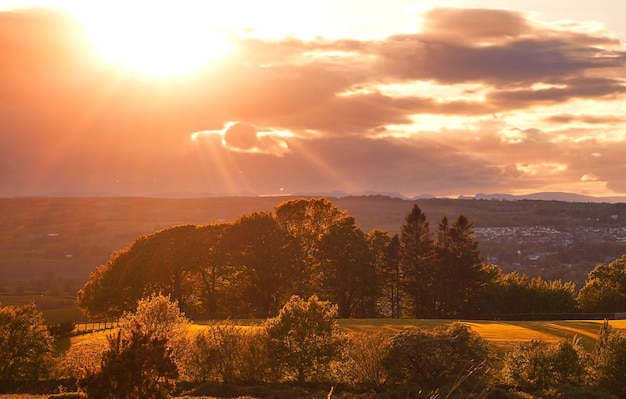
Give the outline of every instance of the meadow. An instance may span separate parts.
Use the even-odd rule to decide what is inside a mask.
[[[604,321],[600,320],[569,320],[547,321],[507,321],[432,319],[339,319],[338,323],[342,331],[346,333],[384,331],[392,335],[408,327],[420,327],[430,329],[448,325],[459,321],[467,325],[483,338],[493,344],[501,354],[511,350],[517,343],[529,341],[533,339],[551,342],[562,338],[569,339],[578,338],[585,349],[589,351],[593,350],[597,335]],[[86,334],[78,335],[70,339],[70,345],[85,345],[91,342],[102,343],[112,330],[104,330]],[[255,328],[261,324],[261,320],[230,320],[236,325],[246,328]],[[190,326],[190,332],[196,332],[200,331],[212,322],[196,322]],[[626,330],[626,320],[610,320],[609,322],[612,327]],[[84,325],[79,323],[76,329],[80,331],[92,328],[93,324]]]

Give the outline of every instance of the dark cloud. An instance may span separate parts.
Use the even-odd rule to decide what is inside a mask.
[[[532,29],[522,14],[514,11],[486,9],[435,8],[425,13],[424,17],[423,31],[429,36],[433,36],[435,40],[442,38],[450,38],[456,42],[460,40],[476,41],[483,39],[500,39],[512,37],[517,37],[526,33]]]
[[[626,116],[608,115],[570,114],[558,114],[547,117],[543,120],[550,123],[559,124],[566,124],[574,122],[580,122],[588,124],[620,124],[626,122]]]

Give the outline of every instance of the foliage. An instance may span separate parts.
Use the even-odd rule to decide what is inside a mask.
[[[594,366],[592,376],[592,384],[596,387],[607,391],[620,397],[626,396],[626,333],[612,328],[606,320],[599,333],[592,357]]]
[[[295,378],[297,382],[301,384],[315,376],[327,375],[331,361],[339,359],[343,337],[336,322],[337,306],[324,301],[320,301],[316,296],[312,296],[306,301],[297,296],[293,296],[283,307],[276,317],[266,320],[263,326],[268,338],[268,349],[273,358],[271,366],[274,370],[275,375],[282,375],[288,378]]]
[[[119,317],[125,312],[133,311],[138,301],[145,296],[162,292],[170,295],[184,308],[196,309],[197,305],[194,296],[190,294],[197,290],[195,286],[196,282],[192,277],[204,264],[203,249],[207,242],[203,238],[204,231],[200,227],[191,225],[181,225],[162,230],[150,235],[138,237],[128,248],[114,252],[105,265],[98,266],[78,293],[78,304],[90,318]]]
[[[587,281],[580,291],[578,301],[582,310],[586,312],[619,312],[626,309],[626,255],[623,256],[607,264],[599,264],[588,274]]]
[[[174,386],[173,382],[178,376],[178,369],[171,356],[171,351],[167,346],[167,336],[149,334],[139,323],[134,323],[128,336],[123,335],[121,329],[116,336],[111,336],[109,340],[109,349],[103,354],[101,366],[99,372],[90,375],[81,381],[81,385],[87,394],[89,398],[110,399],[120,398],[137,399],[152,398],[156,399],[167,398]]]
[[[563,282],[559,280],[547,281],[539,277],[530,278],[528,275],[515,272],[504,274],[498,265],[483,265],[481,269],[485,283],[483,292],[482,301],[478,303],[476,311],[480,317],[499,317],[522,318],[534,313],[541,314],[571,313],[577,311],[576,292],[575,284],[569,282]],[[521,302],[519,298],[525,298]]]
[[[127,338],[134,330],[138,328],[144,333],[152,337],[164,337],[166,340],[166,345],[172,352],[172,357],[180,365],[181,360],[188,349],[187,333],[190,322],[180,310],[177,301],[173,301],[170,297],[162,294],[154,294],[150,296],[139,300],[134,313],[125,313],[119,320],[119,326],[123,335]]]
[[[389,350],[383,361],[389,382],[394,385],[413,385],[426,390],[433,390],[449,388],[458,383],[460,390],[467,392],[484,383],[483,379],[493,358],[491,346],[465,325],[460,323],[453,323],[446,329],[439,328],[432,330],[414,327],[406,328],[391,338]],[[467,377],[462,381],[458,381],[459,376]]]
[[[286,282],[292,279],[293,274],[290,268],[294,264],[295,250],[294,243],[289,235],[282,229],[270,213],[254,213],[240,217],[229,231],[225,241],[229,243],[230,260],[240,268],[234,279],[240,280],[239,285],[247,316],[263,318],[276,314],[285,301],[289,298],[289,294],[286,290]]]
[[[374,316],[376,312],[376,298],[380,297],[380,283],[377,277],[376,259],[378,255],[370,244],[368,237],[356,224],[355,218],[346,216],[329,227],[320,239],[318,257],[321,263],[321,288],[319,293],[338,305],[338,314],[342,318]]]
[[[47,329],[43,324],[42,314],[33,302],[18,306],[0,306],[0,381],[13,382],[36,380],[47,376],[52,368],[53,340]]]
[[[406,218],[401,228],[400,243],[400,263],[405,277],[404,284],[407,294],[413,299],[414,317],[432,317],[432,300],[435,290],[435,273],[433,257],[433,241],[426,216],[416,203]]]
[[[390,340],[389,335],[383,331],[379,330],[371,332],[361,332],[350,334],[344,344],[344,359],[341,366],[341,371],[342,380],[354,385],[369,388],[376,388],[381,386],[385,381],[386,376],[383,361],[389,348]]]
[[[221,382],[237,382],[252,383],[264,381],[266,377],[266,373],[269,356],[267,352],[267,342],[261,330],[241,328],[228,321],[211,325],[196,335],[192,342],[193,350],[189,351],[184,366],[185,373],[194,381],[204,383],[212,381]]]
[[[50,334],[57,339],[59,338],[68,337],[72,334],[75,328],[75,323],[70,320],[66,320],[54,325],[48,327]]]
[[[322,235],[326,232],[328,228],[347,216],[347,212],[341,210],[334,204],[326,198],[316,198],[310,199],[300,198],[281,202],[274,209],[275,218],[280,227],[290,236],[294,239],[297,252],[293,287],[291,291],[296,295],[306,297],[317,293],[320,287],[319,276],[319,261],[316,255]]]
[[[466,317],[473,312],[473,308],[483,283],[480,270],[482,261],[478,249],[478,243],[473,237],[473,224],[463,215],[459,215],[455,221],[450,226],[446,217],[442,219],[438,227],[435,249],[436,258],[435,283],[434,301],[438,317],[453,317],[462,316]]]
[[[506,354],[502,371],[502,376],[505,383],[528,392],[553,389],[563,385],[582,386],[585,380],[589,366],[589,356],[579,344],[577,340],[560,339],[554,342],[548,343],[538,340],[534,340],[517,344],[513,351]]]

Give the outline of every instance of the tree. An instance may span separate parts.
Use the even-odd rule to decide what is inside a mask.
[[[320,301],[316,296],[312,296],[306,301],[297,296],[293,296],[283,307],[277,317],[266,320],[263,326],[268,338],[268,348],[275,361],[273,365],[276,374],[294,378],[301,385],[313,376],[326,374],[331,361],[339,359],[343,340],[343,336],[336,321],[337,313],[337,306],[325,301]]]
[[[228,230],[233,225],[225,223],[221,223],[203,226],[198,229],[203,243],[199,248],[200,253],[196,278],[201,282],[200,286],[202,287],[200,295],[206,315],[211,319],[217,318],[219,313],[228,313],[219,300],[224,300],[228,286],[228,260],[226,246],[223,242]]]
[[[44,325],[42,315],[33,302],[18,306],[0,306],[0,381],[9,382],[14,382],[36,380],[47,376],[52,366],[53,339]]]
[[[622,312],[626,310],[626,255],[623,256],[607,264],[599,264],[588,274],[587,281],[580,291],[578,298],[578,302],[582,311],[587,312],[600,312],[605,313]]]
[[[133,311],[139,299],[147,295],[161,292],[172,296],[182,308],[194,308],[194,300],[187,301],[192,295],[193,288],[188,285],[193,281],[192,276],[202,266],[201,249],[203,242],[197,226],[183,225],[165,229],[150,235],[139,237],[127,248],[113,253],[106,264],[96,268],[78,294],[78,304],[90,318],[119,317],[124,311]]]
[[[596,388],[607,391],[619,397],[625,397],[626,393],[626,381],[624,377],[626,374],[626,335],[623,331],[617,330],[612,328],[606,319],[599,333],[592,356],[593,369],[592,374],[592,383]]]
[[[433,310],[433,299],[437,288],[433,254],[433,240],[426,217],[416,203],[406,218],[405,224],[401,225],[400,242],[400,264],[404,273],[405,289],[413,302],[415,317],[435,317]]]
[[[531,278],[527,275],[514,272],[504,274],[499,266],[489,264],[481,266],[482,279],[484,283],[480,299],[476,303],[476,317],[522,318],[547,316],[552,317],[558,313],[571,313],[577,311],[576,294],[576,286],[570,282],[564,282],[560,280],[546,281],[539,276]],[[524,298],[523,302],[518,298]]]
[[[289,297],[290,291],[288,284],[292,279],[295,253],[294,241],[285,231],[280,228],[276,221],[270,213],[262,212],[241,216],[229,230],[225,240],[229,243],[230,258],[239,273],[239,282],[245,305],[249,314],[255,317],[264,318],[275,314]]]
[[[473,237],[473,224],[464,216],[460,214],[450,227],[445,216],[438,227],[436,249],[436,272],[435,283],[440,288],[435,290],[437,311],[440,317],[467,316],[471,309],[470,302],[478,298],[479,290],[482,285],[481,276],[481,268],[482,262],[478,248],[478,243]]]
[[[402,272],[400,266],[400,261],[399,257],[401,245],[399,236],[396,233],[389,241],[385,251],[383,260],[380,264],[380,273],[382,276],[383,288],[383,300],[389,309],[390,316],[393,318],[398,318],[402,317],[401,283],[402,279]]]
[[[306,199],[301,198],[282,202],[275,207],[274,212],[276,220],[281,228],[294,238],[298,252],[295,265],[294,287],[292,291],[298,296],[306,297],[318,292],[320,287],[319,278],[319,261],[316,254],[321,238],[327,229],[336,222],[347,216],[347,212],[340,209],[325,198]]]
[[[379,282],[375,262],[375,254],[369,244],[367,237],[357,225],[353,217],[346,216],[328,227],[319,244],[318,256],[321,262],[321,280],[323,289],[320,293],[324,293],[327,298],[338,305],[339,317],[348,318],[356,314],[361,317],[374,317],[376,310],[376,301],[380,295]]]
[[[134,323],[126,337],[121,329],[116,336],[109,336],[109,349],[103,354],[100,370],[96,373],[88,376],[80,382],[89,398],[108,399],[126,398],[131,399],[143,399],[147,398],[166,399],[174,386],[173,382],[178,376],[178,369],[171,356],[171,350],[167,345],[167,337],[163,335],[154,335],[148,332],[138,323]]]

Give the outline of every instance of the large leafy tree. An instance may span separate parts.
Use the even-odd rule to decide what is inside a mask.
[[[322,237],[330,226],[347,216],[347,212],[340,209],[326,198],[319,198],[309,199],[301,198],[282,202],[275,207],[274,214],[279,226],[289,234],[296,242],[298,253],[294,271],[293,292],[301,296],[309,296],[319,291],[319,260],[317,256],[317,252]]]
[[[286,302],[290,295],[288,284],[293,278],[293,266],[295,257],[293,239],[280,227],[270,213],[260,212],[242,216],[229,230],[226,240],[228,242],[232,263],[237,267],[238,273],[234,278],[238,279],[246,310],[249,315],[264,318],[276,314],[282,305]]]
[[[426,216],[416,203],[406,217],[405,222],[401,227],[400,240],[400,263],[404,275],[405,287],[406,292],[413,302],[414,312],[414,317],[433,317],[433,301],[437,288],[437,280],[434,258],[434,243]]]
[[[224,242],[224,238],[228,230],[232,225],[228,223],[219,223],[199,227],[200,239],[200,243],[197,249],[199,252],[197,255],[199,259],[195,277],[198,282],[199,294],[198,292],[199,300],[208,317],[213,319],[218,317],[219,314],[224,314],[228,313],[224,301],[228,294],[230,287],[230,272],[227,247]]]
[[[580,309],[586,312],[622,312],[626,310],[626,255],[623,256],[607,264],[599,264],[589,273],[585,284],[580,291],[578,298]]]
[[[0,381],[13,382],[36,380],[47,376],[52,367],[53,339],[44,325],[42,315],[34,303],[17,306],[0,306]]]
[[[173,227],[136,239],[128,248],[114,252],[106,264],[96,268],[78,294],[78,304],[90,318],[117,317],[126,311],[133,311],[138,301],[145,296],[160,292],[170,295],[185,310],[197,308],[196,298],[193,294],[195,281],[194,277],[205,264],[204,249],[207,244],[199,227],[192,225],[183,225]]]
[[[377,275],[374,250],[369,246],[368,237],[357,225],[353,217],[347,216],[329,227],[320,241],[318,255],[321,262],[321,279],[324,295],[334,303],[338,304],[340,317],[347,318],[356,315],[362,317],[375,315],[376,308],[375,299],[379,297],[380,285]]]

